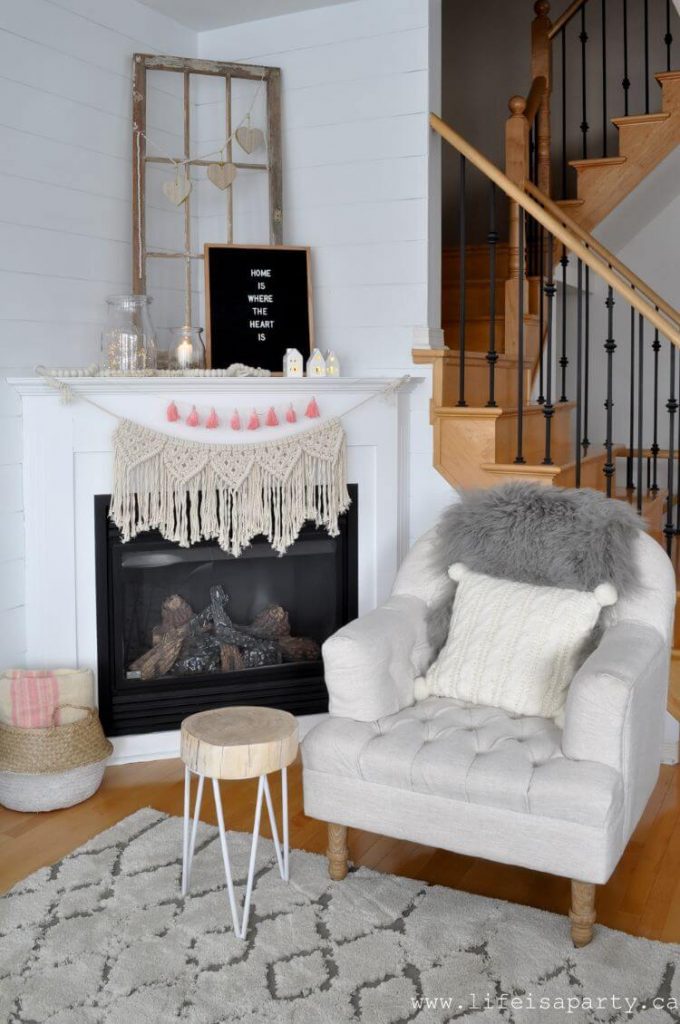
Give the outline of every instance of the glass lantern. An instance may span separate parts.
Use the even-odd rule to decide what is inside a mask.
[[[202,337],[202,328],[184,325],[171,331],[172,339],[169,352],[169,370],[192,370],[205,368],[206,358],[205,347]]]
[[[155,332],[150,318],[149,307],[152,299],[145,295],[114,295],[107,298],[107,319],[101,338],[100,364],[102,369],[123,373],[156,369],[157,363],[157,346]]]

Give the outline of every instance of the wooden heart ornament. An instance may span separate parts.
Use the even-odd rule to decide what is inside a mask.
[[[250,154],[264,144],[264,133],[258,128],[253,128],[247,125],[242,125],[236,130],[235,135],[236,140],[241,148],[248,154]]]
[[[175,206],[180,206],[187,198],[191,190],[191,182],[184,174],[178,177],[173,181],[167,181],[163,183],[162,188],[164,194]]]
[[[207,169],[207,177],[215,186],[222,190],[226,190],[233,182],[237,173],[237,169],[233,163],[211,163]]]

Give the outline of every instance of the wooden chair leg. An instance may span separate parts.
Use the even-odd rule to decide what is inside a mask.
[[[595,905],[595,896],[596,888],[595,884],[572,880],[571,885],[571,908],[569,912],[571,923],[571,935],[574,946],[578,948],[585,946],[591,942],[593,934],[593,926],[596,920]]]
[[[331,879],[339,881],[345,878],[348,872],[347,826],[328,823],[328,848],[327,853],[329,874]]]

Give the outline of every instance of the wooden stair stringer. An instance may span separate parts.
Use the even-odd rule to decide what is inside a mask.
[[[591,230],[637,187],[652,170],[680,144],[680,71],[662,72],[655,76],[662,89],[662,109],[659,113],[641,114],[613,118],[612,123],[619,129],[619,154],[611,157],[569,161],[577,173],[577,200],[562,200],[557,202],[565,207],[574,221],[587,230]]]

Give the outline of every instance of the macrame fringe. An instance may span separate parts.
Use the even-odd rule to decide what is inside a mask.
[[[110,516],[126,542],[145,530],[156,529],[167,539],[186,547],[201,540],[216,540],[222,550],[238,557],[257,534],[266,536],[274,550],[282,554],[297,538],[304,523],[310,520],[333,536],[339,535],[338,518],[350,505],[346,476],[346,439],[340,420],[334,419],[296,435],[276,441],[235,445],[209,444],[175,439],[123,419],[114,433],[114,477]]]

